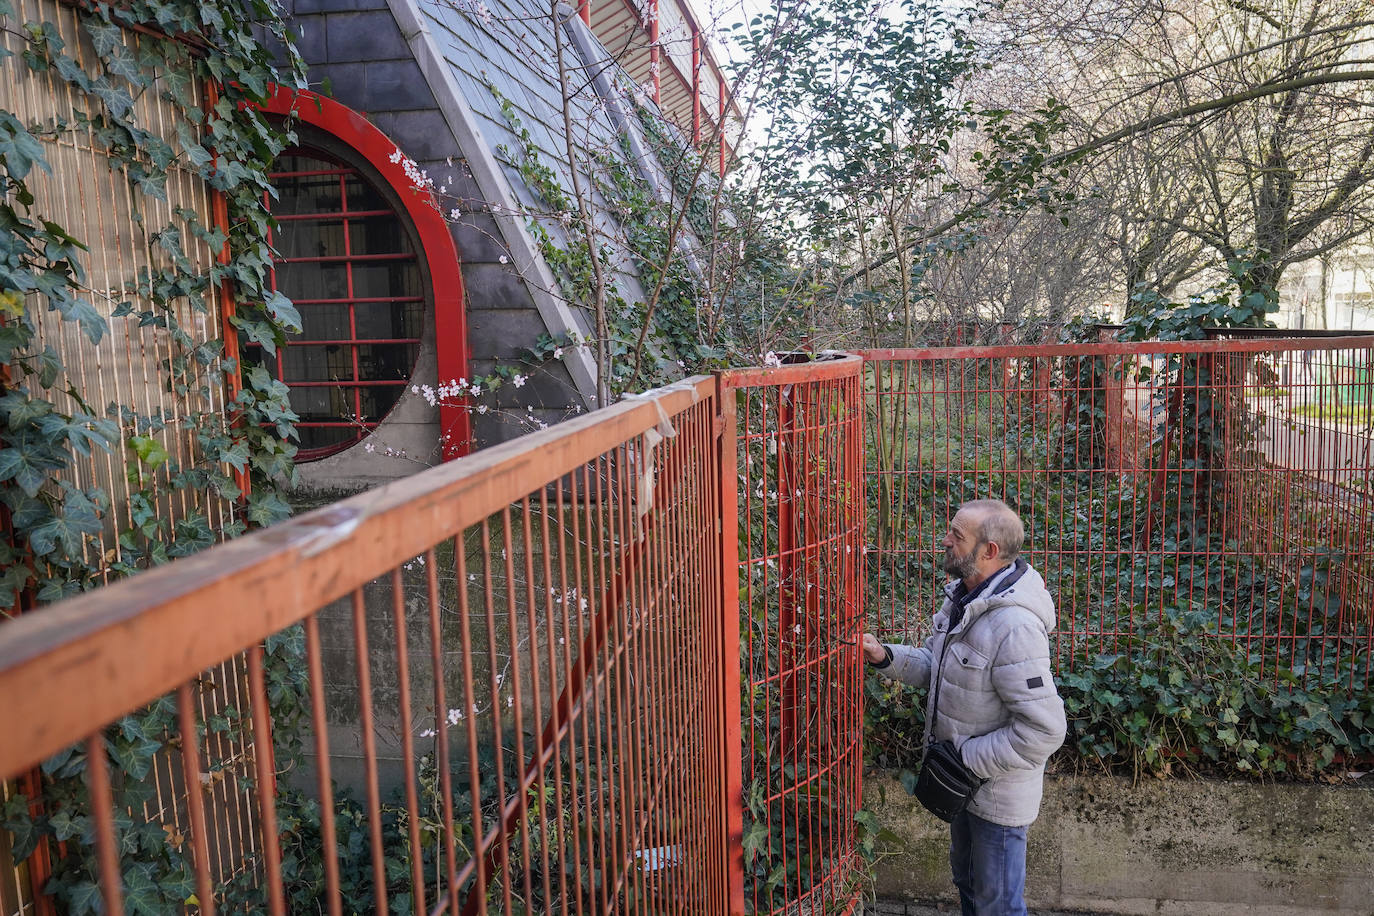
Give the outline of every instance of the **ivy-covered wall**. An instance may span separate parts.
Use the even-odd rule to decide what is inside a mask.
[[[285,388],[262,371],[242,372],[236,356],[240,334],[279,348],[300,320],[290,302],[266,292],[268,167],[290,137],[255,110],[273,83],[301,85],[304,73],[271,0],[133,0],[116,6],[54,0],[0,0],[0,487],[0,614],[7,617],[185,554],[286,515],[278,487],[291,479],[295,436]],[[125,900],[133,912],[179,912],[194,895],[165,749],[172,706],[166,699],[114,725],[105,739],[120,772],[114,788],[121,819]],[[3,857],[24,864],[5,889],[25,900],[37,891],[51,896],[60,913],[98,912],[90,820],[85,814],[84,753],[69,749],[18,783],[0,786]],[[207,716],[208,805],[230,819],[248,765],[233,696],[233,662],[202,679],[196,699]],[[286,54],[275,60],[250,30],[251,22],[280,39]],[[225,834],[224,880],[245,861]],[[268,649],[274,681],[291,668],[278,663],[289,644]]]
[[[250,107],[274,81],[300,81],[298,65],[274,63],[244,25],[249,19],[273,20],[270,3],[137,2],[116,8],[29,1],[0,4],[3,34],[0,151],[5,198],[0,208],[0,367],[0,496],[12,533],[0,546],[0,599],[6,606],[50,600],[185,553],[285,515],[275,484],[291,475],[292,419],[282,386],[258,371],[241,377],[235,357],[239,330],[279,345],[298,320],[288,301],[265,294],[267,166],[287,139]]]

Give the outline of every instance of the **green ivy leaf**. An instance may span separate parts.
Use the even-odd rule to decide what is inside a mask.
[[[156,438],[141,436],[133,436],[128,439],[127,445],[135,452],[141,462],[151,468],[156,468],[164,464],[170,459],[170,455],[162,444]]]
[[[81,916],[86,913],[98,914],[103,912],[103,899],[99,886],[92,881],[82,881],[72,886],[68,892],[68,904],[70,916]]]
[[[53,174],[51,168],[46,161],[42,144],[32,135],[14,115],[6,111],[0,110],[0,155],[12,179],[22,182],[35,164],[49,174]]]
[[[0,482],[12,479],[29,497],[35,497],[47,479],[47,464],[34,461],[28,453],[18,448],[0,449]]]
[[[125,890],[124,901],[127,912],[144,916],[162,916],[168,909],[161,889],[153,873],[151,865],[139,863],[125,872]]]
[[[67,556],[79,554],[84,546],[85,536],[101,534],[102,526],[99,520],[93,513],[78,511],[68,511],[62,514],[53,516],[43,523],[28,531],[29,544],[36,556],[45,557],[54,553],[60,547]]]
[[[746,866],[752,863],[755,858],[766,849],[769,838],[769,831],[767,825],[762,821],[754,820],[745,831],[742,846]]]
[[[264,304],[265,309],[275,322],[292,333],[299,333],[302,329],[302,320],[300,315],[289,299],[278,291],[273,291]]]

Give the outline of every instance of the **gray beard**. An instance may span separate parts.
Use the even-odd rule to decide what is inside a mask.
[[[971,551],[962,557],[947,552],[943,565],[944,571],[949,575],[962,580],[970,577],[975,571],[975,551]]]

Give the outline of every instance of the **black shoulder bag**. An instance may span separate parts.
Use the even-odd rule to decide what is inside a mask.
[[[932,741],[927,747],[915,787],[915,797],[930,812],[948,823],[966,808],[974,795],[986,780],[976,775],[964,764],[957,748],[949,741]],[[932,706],[930,733],[933,737],[938,711],[938,701],[943,672],[943,662],[947,649],[947,636],[936,671],[935,694]]]

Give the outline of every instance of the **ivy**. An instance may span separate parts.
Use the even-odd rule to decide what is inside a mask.
[[[235,324],[265,345],[280,346],[301,321],[289,302],[267,290],[269,166],[293,137],[258,111],[272,84],[303,86],[303,67],[273,0],[134,0],[116,5],[87,2],[63,6],[95,52],[79,63],[53,21],[18,22],[10,5],[0,0],[0,17],[25,42],[21,53],[0,55],[0,65],[58,81],[73,104],[45,123],[26,123],[14,112],[0,109],[0,515],[6,515],[14,540],[0,540],[0,604],[8,615],[22,605],[46,603],[194,551],[288,514],[277,485],[291,478],[295,433],[285,386],[261,372],[248,372],[227,405],[224,392],[241,371],[223,340],[182,325],[186,303],[199,327],[220,328],[209,316],[211,290],[228,283],[236,298]],[[83,236],[97,225],[60,226],[31,186],[35,176],[55,174],[47,150],[73,138],[92,143],[129,187],[130,219],[157,253],[160,264],[124,278],[109,314],[156,331],[167,343],[155,382],[182,403],[223,404],[182,415],[140,412],[126,403],[93,404],[38,332],[41,313],[54,312],[94,347],[110,330],[91,300]],[[167,913],[195,903],[189,843],[143,810],[157,810],[152,767],[176,739],[173,703],[164,698],[106,728],[103,739],[116,772],[113,784],[126,905],[134,913]],[[19,862],[43,842],[55,852],[52,877],[41,890],[68,914],[101,913],[87,795],[85,746],[67,749],[42,764],[42,798],[14,795],[1,812]],[[298,751],[302,689],[299,642],[280,638],[267,642],[267,675],[282,763],[288,767]],[[110,454],[130,484],[128,519],[111,551],[91,549],[111,524],[111,494],[65,472],[97,451]],[[166,211],[169,173],[184,169],[225,196],[229,229],[207,225],[207,215],[179,207],[165,226],[151,216]],[[170,517],[164,502],[180,490],[209,491],[238,506],[235,520],[219,526],[197,510]],[[145,96],[169,102],[181,116],[167,137],[138,120]],[[212,716],[210,730],[247,737],[247,714],[228,706]],[[174,427],[194,431],[195,456],[176,457],[166,443]],[[228,258],[200,269],[188,254],[188,245],[202,244]],[[287,65],[278,69],[255,29],[286,48]],[[206,778],[223,780],[222,761],[210,760]],[[198,84],[217,87],[213,105],[195,91]],[[234,471],[250,475],[251,491],[243,492]]]

